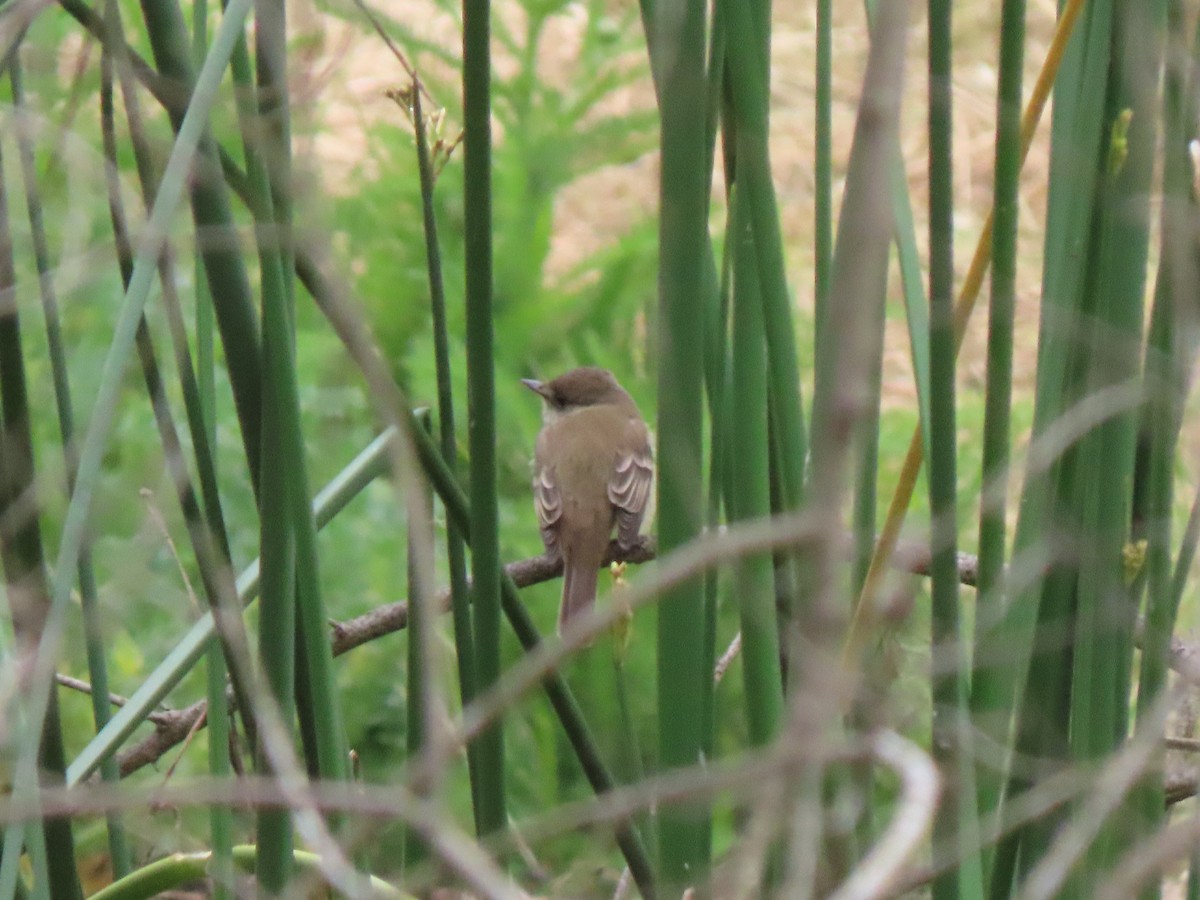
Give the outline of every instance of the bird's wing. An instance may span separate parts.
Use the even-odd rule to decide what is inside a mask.
[[[547,552],[553,555],[558,552],[558,530],[557,526],[562,514],[562,504],[559,490],[552,474],[546,466],[536,470],[533,479],[533,494],[540,532]]]
[[[618,458],[616,466],[607,486],[607,494],[615,509],[617,525],[617,538],[620,545],[628,550],[638,542],[640,528],[646,513],[653,482],[653,462],[651,449],[648,440],[643,445],[631,452],[623,454]]]

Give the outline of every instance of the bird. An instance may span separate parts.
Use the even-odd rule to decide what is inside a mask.
[[[557,627],[560,636],[568,624],[595,604],[599,568],[605,557],[614,528],[619,546],[626,551],[637,545],[650,502],[654,478],[654,465],[649,431],[632,397],[621,386],[610,371],[597,367],[580,367],[547,381],[522,378],[522,383],[540,396],[543,402],[543,424],[536,441],[532,481],[534,502],[540,531],[547,555],[563,562],[563,587]]]

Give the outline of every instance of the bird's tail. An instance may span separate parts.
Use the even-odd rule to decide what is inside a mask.
[[[593,607],[597,592],[599,568],[602,559],[580,558],[586,554],[572,555],[568,554],[564,562],[563,590],[558,619],[557,631],[560,636],[571,620],[585,613]]]

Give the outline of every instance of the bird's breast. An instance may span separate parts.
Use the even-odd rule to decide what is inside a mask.
[[[564,524],[570,527],[586,527],[598,518],[611,523],[613,513],[607,490],[621,447],[620,436],[628,426],[628,416],[619,410],[595,408],[584,408],[559,417],[544,428],[538,442],[537,465],[548,470],[557,486],[563,507]]]

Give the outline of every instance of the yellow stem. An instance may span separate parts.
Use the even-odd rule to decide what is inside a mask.
[[[912,437],[891,503],[854,611],[843,652],[843,662],[847,663],[857,656],[871,621],[871,612],[881,580],[894,552],[924,458],[921,431],[918,425]],[[1023,166],[1057,74],[1062,57],[1085,0],[1068,0],[1057,23],[1050,47],[1022,118],[1021,129],[1021,162]],[[960,348],[991,260],[994,207],[989,211],[955,307],[956,350]]]

